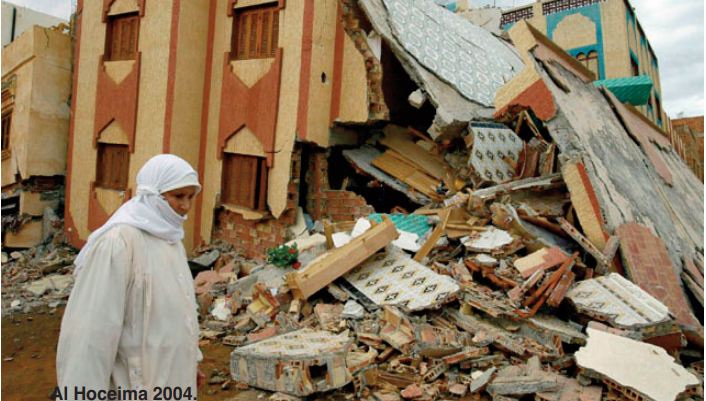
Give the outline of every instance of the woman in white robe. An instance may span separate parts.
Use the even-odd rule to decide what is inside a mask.
[[[91,390],[98,396],[109,390],[117,391],[115,400],[147,394],[149,401],[163,393],[161,399],[196,399],[197,364],[201,357],[198,342],[199,331],[193,282],[182,242],[184,222],[193,198],[200,190],[197,174],[187,162],[173,155],[158,155],[149,160],[138,173],[136,196],[119,208],[105,224],[91,235],[76,260],[76,281],[63,316],[57,351],[57,380],[63,399],[87,399]]]

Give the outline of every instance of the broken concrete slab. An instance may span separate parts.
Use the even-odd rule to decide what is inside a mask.
[[[595,319],[607,322],[616,327],[623,328],[636,328],[655,325],[666,322],[672,319],[668,307],[636,285],[616,273],[612,273],[606,276],[581,281],[568,291],[567,296],[581,314],[583,313]]]
[[[585,176],[576,178],[583,181],[587,179],[593,189],[599,212],[594,214],[596,223],[602,222],[608,232],[613,232],[623,223],[638,222],[652,228],[665,244],[674,267],[680,273],[682,263],[681,256],[693,253],[693,249],[702,249],[704,241],[703,209],[704,199],[703,185],[683,162],[672,148],[656,148],[672,176],[672,186],[668,185],[660,176],[642,150],[631,138],[603,94],[597,89],[588,85],[561,65],[554,65],[554,73],[562,78],[564,89],[556,84],[545,67],[548,63],[538,60],[535,55],[534,62],[559,109],[555,118],[547,122],[546,127],[563,155],[575,160],[581,160],[585,168]],[[583,231],[598,249],[604,249],[604,244],[596,243],[589,230],[597,229],[595,237],[599,240],[601,235],[597,227],[589,228],[579,217]]]
[[[525,366],[510,366],[500,369],[494,379],[487,387],[487,391],[492,395],[516,395],[533,394],[538,392],[553,391],[557,390],[559,386],[558,375],[543,371],[538,357],[531,357]]]
[[[587,329],[588,339],[587,344],[575,353],[576,364],[583,369],[585,374],[614,383],[616,388],[624,391],[626,396],[630,394],[631,398],[640,396],[657,401],[672,401],[689,388],[699,384],[698,378],[680,365],[663,349],[659,347],[590,328]]]
[[[383,310],[383,315],[381,320],[382,324],[380,332],[380,337],[394,348],[403,353],[408,353],[416,340],[414,332],[414,328],[408,317],[397,308],[390,306],[385,306]]]
[[[32,282],[25,285],[24,289],[37,297],[44,295],[47,291],[61,291],[69,287],[73,282],[75,278],[71,275],[51,275]]]
[[[392,221],[388,219],[368,230],[342,247],[331,250],[315,259],[304,268],[296,272],[287,274],[287,282],[296,298],[305,299],[348,272],[376,252],[397,238],[399,235]]]
[[[256,343],[237,348],[231,354],[230,370],[233,380],[246,383],[251,386],[272,391],[277,391],[298,396],[304,396],[317,392],[327,391],[342,387],[351,381],[351,375],[346,365],[346,357],[351,341],[347,333],[335,335],[325,331],[317,331],[309,329],[303,329],[272,337]]]
[[[535,397],[537,401],[601,401],[603,391],[600,386],[585,386],[580,384],[577,380],[559,375],[557,377],[559,386],[558,390],[553,392],[538,392]]]
[[[475,119],[486,119],[492,116],[492,103],[496,90],[522,68],[521,60],[510,47],[486,31],[469,23],[460,17],[445,11],[430,1],[390,0],[362,0],[360,4],[375,30],[381,35],[410,77],[425,92],[436,111],[434,123],[427,131],[435,138],[443,135],[457,135],[466,128],[468,121]],[[442,53],[446,62],[440,65],[437,61]],[[437,34],[444,31],[444,35]]]
[[[465,245],[467,249],[475,252],[490,253],[512,243],[514,239],[507,231],[496,228],[493,226],[488,226],[486,230],[474,237],[465,237],[461,238],[461,242]]]
[[[371,257],[354,270],[344,276],[345,280],[377,305],[396,305],[410,311],[415,311],[437,307],[451,300],[460,289],[457,283],[450,277],[438,274],[425,266],[415,261],[402,251],[393,247]]]

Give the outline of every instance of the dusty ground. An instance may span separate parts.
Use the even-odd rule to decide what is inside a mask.
[[[30,314],[18,314],[2,318],[1,343],[2,365],[2,397],[4,401],[36,401],[47,400],[56,384],[55,364],[56,348],[63,308],[50,315],[47,310],[39,310]],[[204,359],[201,365],[202,371],[209,377],[214,368],[228,373],[228,363],[231,347],[218,344],[209,344],[202,347]],[[198,393],[198,399],[206,401],[227,400],[244,400],[253,395],[246,391],[236,398],[237,391],[233,389],[227,390],[220,389],[220,385],[207,385]]]

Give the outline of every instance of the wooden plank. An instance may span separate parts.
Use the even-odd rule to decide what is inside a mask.
[[[439,213],[441,220],[427,240],[420,249],[415,255],[413,259],[418,262],[421,262],[429,253],[435,245],[443,233],[445,229],[449,219],[451,213],[450,209],[445,209]]]
[[[333,235],[333,228],[330,221],[328,219],[324,219],[323,222],[324,233],[326,240],[326,246],[328,250],[333,249],[334,247],[334,243],[332,235]]]
[[[393,151],[388,150],[372,161],[373,166],[377,167],[418,191],[436,200],[440,200],[440,196],[434,190],[439,183],[434,178],[419,170],[407,162],[400,155]]]
[[[441,156],[432,154],[416,144],[412,138],[405,129],[391,125],[384,128],[385,138],[379,141],[380,143],[403,156],[409,162],[438,180],[443,180],[446,175],[445,162]]]
[[[362,234],[341,247],[329,251],[314,260],[305,268],[297,272],[289,273],[287,277],[287,282],[295,297],[299,299],[306,299],[335,280],[348,272],[369,257],[397,238],[399,234],[393,223],[387,216],[383,216],[383,222],[372,227]]]

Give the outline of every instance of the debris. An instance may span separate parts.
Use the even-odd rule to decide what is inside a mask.
[[[256,343],[237,348],[231,354],[231,365],[230,369],[233,380],[246,383],[251,386],[272,391],[277,391],[296,396],[304,396],[317,392],[327,391],[339,388],[350,382],[352,378],[346,366],[346,354],[351,344],[346,332],[335,336],[328,332],[302,329],[272,337]]]
[[[487,387],[487,391],[493,395],[516,395],[533,394],[538,392],[553,391],[557,390],[559,386],[557,375],[542,371],[539,357],[533,357],[528,360],[527,365],[515,366],[510,366],[500,369],[494,379]]]
[[[488,253],[496,251],[501,248],[512,243],[515,239],[506,231],[490,226],[489,229],[482,232],[476,237],[465,237],[460,240],[466,247],[468,249],[475,252],[483,252]]]
[[[577,365],[583,369],[585,374],[604,381],[610,389],[631,397],[642,397],[659,401],[673,400],[690,388],[699,384],[698,378],[679,365],[661,348],[598,330],[587,328],[588,340],[586,346],[578,350],[575,355]]]
[[[438,307],[452,299],[455,294],[459,291],[459,287],[451,277],[439,274],[412,259],[403,252],[392,248],[371,257],[354,270],[344,276],[344,279],[373,302],[378,305],[398,305],[410,311],[416,311],[424,309]]]
[[[517,259],[513,262],[515,268],[519,271],[523,278],[528,278],[537,271],[543,271],[552,268],[565,262],[568,257],[562,250],[557,247],[550,248],[543,248],[524,257]]]
[[[336,279],[349,271],[370,256],[398,237],[398,233],[391,220],[387,220],[372,228],[342,247],[331,250],[314,260],[296,273],[288,273],[287,282],[295,296],[300,299],[306,299]]]
[[[607,322],[615,327],[624,328],[633,328],[651,326],[671,320],[668,308],[666,306],[636,285],[616,273],[612,273],[607,276],[599,277],[579,282],[567,292],[567,296],[580,312],[588,315],[595,319]]]
[[[361,319],[364,317],[365,311],[363,307],[359,304],[353,300],[349,300],[344,304],[342,312],[341,317],[347,319]]]

